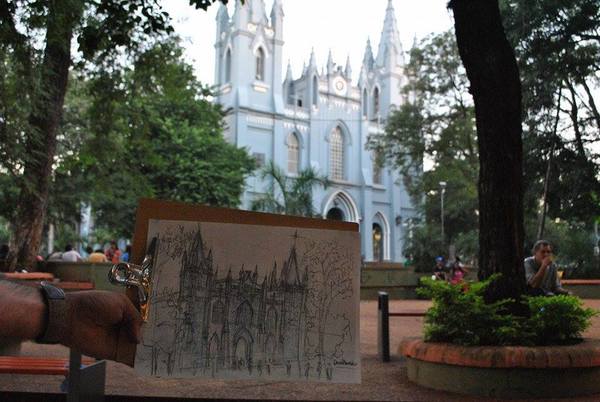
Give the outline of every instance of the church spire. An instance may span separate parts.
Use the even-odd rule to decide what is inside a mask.
[[[331,49],[329,49],[327,64],[327,73],[328,75],[332,75],[334,72],[334,64]]]
[[[249,7],[248,3],[242,3],[241,0],[235,0],[235,10],[233,16],[233,20],[236,28],[246,30],[248,22],[249,16]]]
[[[271,25],[275,33],[276,39],[282,40],[283,36],[283,20],[284,14],[282,4],[282,0],[274,0],[270,15],[271,21]]]
[[[402,48],[399,37],[399,33],[392,0],[388,0],[384,23],[379,45],[376,62],[378,66],[392,68],[402,65]]]
[[[345,69],[344,74],[347,80],[350,81],[352,77],[351,78],[352,72],[350,61],[350,59],[349,54],[347,57]]]
[[[366,68],[367,72],[371,70],[373,66],[374,60],[371,44],[369,37],[367,40],[364,56],[363,59],[363,68]]]
[[[216,18],[217,23],[221,28],[226,27],[226,24],[230,23],[229,22],[229,16],[227,8],[222,2],[217,13]]]
[[[315,69],[315,71],[317,67],[316,64],[316,58],[314,50],[314,48],[312,48],[311,51],[308,68],[311,69]]]
[[[287,69],[286,74],[285,81],[287,82],[291,82],[293,79],[292,71],[291,66],[290,60],[288,59]]]
[[[247,0],[249,4],[251,12],[250,21],[255,24],[261,24],[267,27],[268,21],[266,15],[266,8],[263,0]]]

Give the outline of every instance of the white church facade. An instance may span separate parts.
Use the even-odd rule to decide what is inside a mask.
[[[365,148],[369,135],[382,133],[387,115],[402,103],[401,87],[405,83],[403,55],[392,1],[388,2],[381,39],[375,57],[368,40],[358,81],[354,84],[349,60],[344,67],[335,64],[330,54],[325,67],[319,69],[313,52],[301,76],[294,79],[288,62],[287,73],[283,77],[282,49],[284,44],[282,0],[275,0],[268,19],[263,0],[246,0],[244,5],[238,0],[231,18],[223,4],[217,15],[217,25],[215,82],[218,92],[215,100],[231,111],[227,118],[226,139],[240,147],[246,147],[259,163],[273,162],[293,177],[309,166],[329,178],[331,184],[327,188],[317,187],[313,188],[313,205],[322,217],[359,223],[361,235],[361,252],[365,261],[381,261],[402,262],[404,245],[410,229],[408,225],[416,213],[402,181],[394,170],[377,167],[373,153]],[[254,198],[267,191],[268,183],[257,176],[248,178],[241,202],[241,208],[249,209]]]

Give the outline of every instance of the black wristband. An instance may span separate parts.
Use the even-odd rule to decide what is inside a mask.
[[[58,343],[61,338],[64,334],[66,329],[66,318],[67,308],[65,298],[65,294],[63,290],[54,286],[47,282],[42,282],[40,285],[40,290],[46,306],[45,324],[43,326],[43,330],[36,340],[39,343],[53,344]]]

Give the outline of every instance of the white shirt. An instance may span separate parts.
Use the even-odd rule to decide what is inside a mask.
[[[63,261],[67,261],[74,262],[81,261],[82,259],[80,255],[77,251],[73,250],[65,252],[62,255],[62,259]]]

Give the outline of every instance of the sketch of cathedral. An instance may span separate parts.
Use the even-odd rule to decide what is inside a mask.
[[[152,282],[148,320],[143,327],[143,340],[136,353],[135,370],[144,375],[175,377],[200,377],[305,381],[360,382],[360,357],[358,325],[359,248],[358,232],[209,222],[151,221],[148,232],[158,238]]]
[[[305,308],[308,278],[307,272],[300,272],[295,243],[291,247],[289,256],[280,270],[275,262],[269,275],[260,278],[257,265],[251,271],[242,266],[237,274],[233,274],[230,267],[225,277],[218,278],[218,269],[213,259],[212,252],[203,241],[199,227],[193,239],[181,257],[180,285],[176,313],[176,332],[174,356],[174,371],[214,372],[221,370],[247,370],[251,375],[253,370],[268,372],[274,364],[281,367],[293,364],[300,367],[303,357],[305,330]]]

